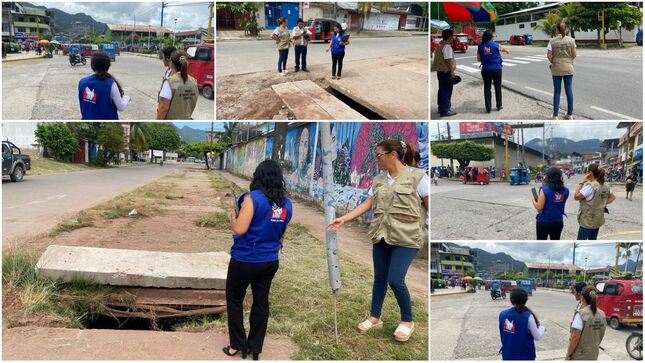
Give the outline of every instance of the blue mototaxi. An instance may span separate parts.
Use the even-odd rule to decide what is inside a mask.
[[[520,280],[519,282],[519,286],[527,291],[528,295],[532,296],[532,285],[530,280]]]
[[[112,61],[116,61],[116,49],[113,43],[101,43],[99,46],[99,50],[107,54],[108,54]]]
[[[529,176],[528,169],[521,167],[514,167],[509,170],[509,177],[510,185],[524,183],[529,184]]]
[[[524,34],[523,36],[525,40],[525,44],[527,45],[531,45],[533,40],[533,36],[530,34]]]
[[[81,48],[80,44],[70,44],[68,48],[70,56],[71,55],[81,54]]]

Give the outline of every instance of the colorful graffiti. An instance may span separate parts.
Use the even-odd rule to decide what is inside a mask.
[[[374,149],[379,142],[390,138],[405,141],[415,146],[421,155],[421,167],[425,168],[428,164],[429,148],[427,123],[402,122],[390,123],[354,122],[333,122],[331,126],[333,181],[334,179],[333,196],[336,207],[342,210],[349,210],[354,208],[365,200],[372,180],[379,172],[376,163]],[[317,123],[309,123],[288,130],[286,135],[285,152],[285,182],[289,191],[322,202],[323,193],[322,162]],[[250,177],[258,163],[265,158],[270,158],[273,142],[273,136],[267,136],[227,150],[227,169],[234,173]]]

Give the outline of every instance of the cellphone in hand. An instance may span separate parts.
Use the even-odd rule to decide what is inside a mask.
[[[534,186],[533,188],[532,186],[531,190],[533,197],[536,202],[538,201],[539,196]]]

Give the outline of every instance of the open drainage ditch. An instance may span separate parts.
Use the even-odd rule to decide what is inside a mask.
[[[365,117],[369,120],[385,120],[387,119],[373,110],[365,106],[351,97],[329,85],[323,88],[326,91]]]
[[[130,317],[126,318],[122,317],[117,317],[102,315],[97,315],[92,319],[84,322],[84,329],[91,329],[126,330],[141,330],[168,331],[175,331],[178,327],[183,326],[195,321],[196,318],[211,317],[213,320],[220,315],[204,315],[189,317],[152,319],[136,317]]]

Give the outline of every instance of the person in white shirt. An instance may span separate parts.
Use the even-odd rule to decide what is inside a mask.
[[[305,72],[308,72],[306,59],[307,55],[307,47],[309,40],[309,38],[312,34],[305,26],[303,19],[298,19],[297,25],[293,30],[291,36],[293,43],[295,46],[295,72],[299,72],[300,69]],[[300,68],[300,64],[302,64],[302,68]]]

